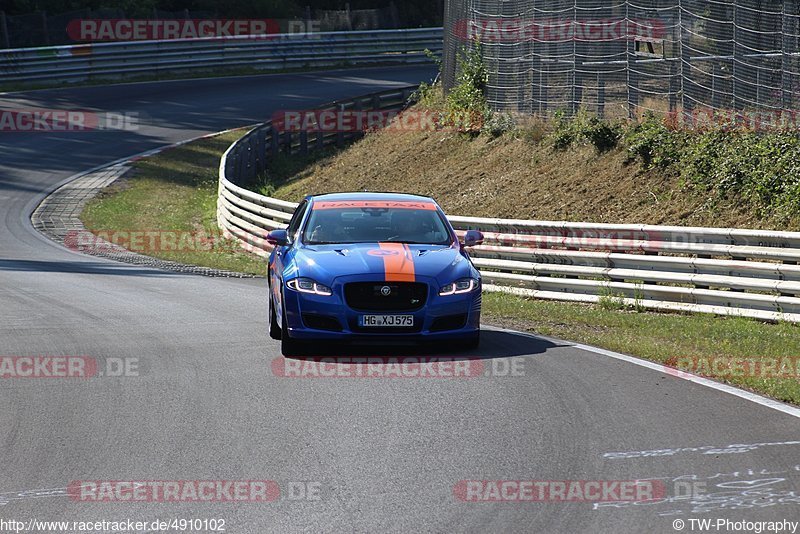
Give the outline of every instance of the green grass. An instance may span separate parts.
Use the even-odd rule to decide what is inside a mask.
[[[214,235],[219,234],[216,219],[219,161],[226,148],[243,134],[244,130],[200,140],[135,163],[133,177],[124,179],[113,185],[88,204],[81,216],[84,225],[92,232],[123,231],[205,232]],[[251,274],[265,275],[266,261],[241,250],[230,240],[220,240],[220,246],[209,252],[186,250],[158,251],[149,250],[139,251],[147,255],[182,263]]]
[[[744,318],[703,315],[666,314],[613,309],[615,307],[532,300],[508,294],[491,293],[484,295],[483,308],[484,317],[489,324],[497,324],[552,337],[584,343],[661,363],[673,364],[678,358],[717,358],[722,359],[799,357],[800,353],[800,327],[789,323],[768,324]],[[750,377],[732,377],[725,382],[788,402],[800,405],[800,381],[796,377],[789,379]]]

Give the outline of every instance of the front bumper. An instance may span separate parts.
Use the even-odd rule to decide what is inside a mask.
[[[389,310],[373,311],[357,310],[350,307],[344,297],[344,284],[354,282],[374,282],[379,285],[382,281],[360,277],[336,281],[332,287],[333,293],[330,297],[301,293],[288,289],[284,290],[283,301],[290,338],[302,340],[338,341],[360,343],[414,342],[463,339],[471,334],[475,334],[480,331],[481,293],[479,289],[462,295],[438,296],[438,283],[433,280],[416,280],[428,284],[428,296],[425,306],[415,311],[397,311]],[[411,328],[385,328],[375,329],[359,327],[359,320],[362,315],[413,315],[415,327]]]

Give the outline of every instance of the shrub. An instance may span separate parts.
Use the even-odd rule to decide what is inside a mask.
[[[616,147],[623,135],[623,128],[622,123],[605,121],[594,115],[590,115],[584,110],[580,110],[574,117],[567,118],[562,111],[555,112],[554,121],[554,131],[552,135],[553,147],[559,150],[564,150],[575,144],[587,143],[593,145],[598,152],[605,152]]]
[[[511,114],[507,113],[492,112],[486,120],[482,128],[482,132],[494,137],[498,137],[508,132],[513,131],[516,127],[516,122],[514,118]]]
[[[647,112],[641,121],[628,128],[624,135],[624,142],[627,148],[629,162],[639,159],[646,169],[655,167],[666,168],[680,160],[683,139],[680,132],[670,129],[661,119],[651,112]]]
[[[479,131],[491,115],[485,93],[488,77],[488,73],[484,64],[480,42],[476,40],[471,48],[462,50],[457,59],[457,76],[456,85],[447,93],[445,105],[445,120],[447,124],[459,127],[474,132]]]

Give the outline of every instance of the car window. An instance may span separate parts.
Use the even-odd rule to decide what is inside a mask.
[[[298,207],[295,212],[288,226],[287,233],[290,239],[293,241],[297,233],[301,224],[305,213],[308,206],[308,201],[304,200]]]

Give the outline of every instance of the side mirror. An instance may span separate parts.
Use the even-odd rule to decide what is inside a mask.
[[[463,239],[462,245],[466,247],[470,247],[483,244],[484,239],[484,235],[480,231],[474,230],[468,230]]]
[[[286,230],[272,230],[268,235],[266,241],[272,245],[281,247],[286,246],[289,244],[288,234]]]

